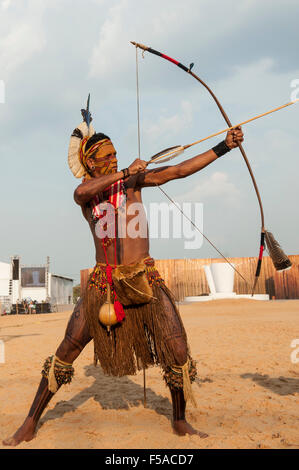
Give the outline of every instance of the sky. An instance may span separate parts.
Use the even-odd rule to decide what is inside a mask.
[[[136,54],[130,40],[146,44],[188,65],[194,61],[193,71],[207,82],[220,100],[232,122],[236,123],[290,101],[292,95],[299,98],[298,28],[299,4],[297,0],[184,0],[138,0],[0,0],[0,86],[1,226],[0,261],[8,263],[11,255],[19,254],[23,265],[43,264],[50,255],[52,272],[79,280],[80,269],[93,266],[95,262],[93,242],[88,226],[73,198],[73,192],[80,181],[74,178],[67,165],[67,154],[70,134],[81,121],[80,109],[85,106],[87,95],[91,93],[91,108],[95,130],[110,135],[118,152],[119,168],[127,167],[138,156],[136,97]],[[146,160],[165,147],[187,144],[226,127],[225,123],[210,95],[201,85],[181,70],[156,56],[145,53],[144,58],[139,54],[140,115],[141,123],[141,158]],[[246,166],[239,151],[234,150],[203,170],[185,179],[167,183],[163,188],[177,202],[199,202],[203,204],[203,231],[225,255],[230,257],[257,256],[259,246],[260,216],[257,200]],[[244,127],[244,146],[253,169],[264,205],[266,228],[272,231],[288,254],[298,254],[299,221],[297,216],[299,155],[299,138],[297,128],[299,107],[295,105]],[[184,239],[151,239],[151,255],[156,258],[194,258],[219,257],[206,241],[200,248],[187,249]],[[175,164],[209,149],[223,139],[218,137],[190,150],[170,163]],[[143,189],[144,204],[169,202],[157,188]]]

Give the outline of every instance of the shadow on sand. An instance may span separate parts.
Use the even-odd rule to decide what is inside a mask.
[[[137,407],[143,404],[143,387],[135,383],[127,377],[116,377],[105,375],[100,366],[89,365],[85,367],[85,375],[88,377],[92,376],[95,380],[91,386],[83,390],[68,401],[59,401],[52,410],[48,410],[41,420],[39,426],[40,427],[48,421],[63,417],[64,414],[74,411],[89,399],[92,398],[101,405],[102,409],[127,410],[131,407]],[[155,411],[156,413],[165,416],[170,422],[172,417],[172,406],[169,399],[156,394],[152,389],[147,387],[146,390],[147,408]],[[118,393],[114,393],[116,389]]]
[[[293,378],[287,378],[281,376],[277,378],[273,377],[272,379],[269,375],[246,373],[239,377],[246,379],[250,379],[259,385],[266,388],[279,395],[283,396],[290,395],[294,395],[295,393],[299,393],[299,379]]]
[[[13,335],[6,335],[0,336],[0,339],[4,341],[4,343],[8,342],[17,338],[23,337],[36,336],[40,336],[42,335],[37,333],[35,334],[31,334]]]

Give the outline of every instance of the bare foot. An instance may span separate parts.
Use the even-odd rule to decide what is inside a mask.
[[[173,428],[175,433],[181,436],[188,434],[191,435],[197,435],[201,438],[207,438],[208,434],[195,430],[186,420],[178,420],[173,422]]]
[[[27,418],[23,424],[16,432],[13,436],[2,441],[2,444],[8,446],[16,446],[22,442],[23,441],[29,441],[33,439],[35,431],[35,423],[31,420]]]

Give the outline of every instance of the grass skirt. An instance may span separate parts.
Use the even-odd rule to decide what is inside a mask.
[[[122,322],[112,327],[109,333],[104,325],[99,322],[99,311],[106,299],[107,294],[106,283],[106,274],[103,266],[98,264],[94,269],[90,276],[85,293],[83,295],[83,304],[84,312],[90,333],[94,340],[95,356],[100,363],[104,373],[115,376],[134,375],[137,371],[152,365],[160,365],[165,370],[175,363],[175,353],[165,340],[171,333],[171,327],[163,299],[164,292],[173,306],[173,315],[177,315],[181,324],[183,339],[187,342],[186,334],[173,296],[156,269],[152,258],[146,258],[146,272],[149,282],[153,289],[153,296],[157,299],[152,299],[149,303],[136,305],[124,306],[125,318]]]

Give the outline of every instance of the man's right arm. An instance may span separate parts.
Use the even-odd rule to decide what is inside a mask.
[[[85,205],[87,203],[106,188],[117,181],[124,177],[123,171],[118,171],[118,172],[106,175],[101,176],[96,178],[92,178],[84,182],[77,187],[74,193],[74,199],[77,204],[81,206]]]
[[[79,185],[76,189],[74,193],[74,197],[75,201],[78,205],[83,206],[109,186],[119,180],[124,178],[124,174],[123,170],[117,172],[106,175],[102,175],[98,177],[94,177]],[[140,159],[136,159],[128,168],[129,172],[129,177],[145,170],[146,166],[146,162],[141,161]]]

